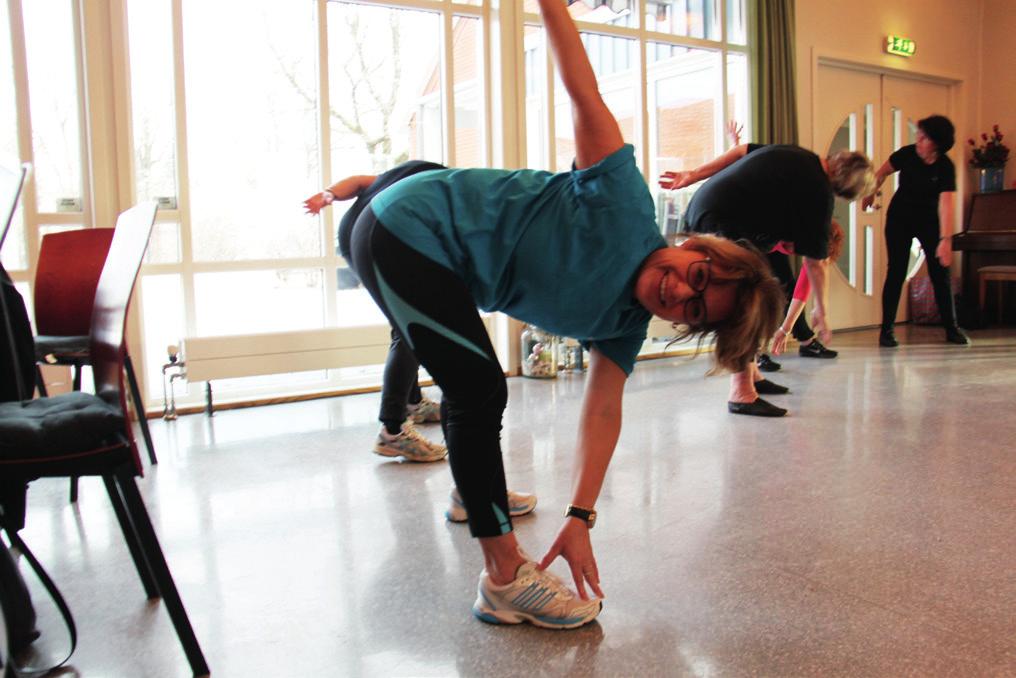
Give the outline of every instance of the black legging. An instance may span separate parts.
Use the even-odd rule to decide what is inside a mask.
[[[467,510],[470,529],[473,537],[493,537],[512,531],[500,444],[501,419],[508,398],[505,377],[469,289],[456,274],[409,247],[389,232],[368,207],[359,215],[352,232],[352,264],[369,293],[442,390],[442,421],[452,474]]]
[[[407,404],[417,404],[423,399],[418,380],[419,362],[393,325],[391,333],[391,341],[384,368],[379,419],[390,433],[396,433],[407,416]],[[446,169],[443,165],[431,162],[414,160],[405,162],[377,176],[370,186],[365,190],[341,219],[338,230],[338,240],[339,252],[352,266],[351,245],[353,227],[357,218],[368,205],[373,196],[402,179],[417,173],[434,169]]]
[[[917,237],[925,254],[929,276],[933,285],[934,294],[943,326],[947,328],[956,327],[954,304],[948,270],[937,260],[936,251],[939,240],[939,227],[937,218],[930,218],[918,222],[895,219],[890,215],[888,219],[885,232],[887,251],[888,267],[882,293],[882,329],[889,332],[893,329],[902,287],[906,277],[912,239]]]
[[[766,255],[775,276],[779,279],[785,290],[786,298],[786,309],[792,301],[796,283],[796,279],[790,266],[788,255],[777,251],[771,251]],[[810,340],[814,337],[814,333],[804,317],[804,313],[800,313],[792,328],[792,335],[798,342],[805,342]]]

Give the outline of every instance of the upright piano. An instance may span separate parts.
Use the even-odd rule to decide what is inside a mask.
[[[1016,265],[1016,190],[1006,190],[999,192],[973,194],[963,232],[955,235],[952,240],[952,250],[963,252],[962,294],[964,308],[958,310],[963,318],[978,318],[978,268],[992,265]],[[1016,295],[1008,294],[1007,299],[1016,299]],[[1012,300],[1006,306],[1013,306]]]

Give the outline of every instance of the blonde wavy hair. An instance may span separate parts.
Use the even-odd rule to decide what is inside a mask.
[[[847,200],[851,200],[868,195],[875,189],[875,178],[874,169],[870,160],[863,154],[858,152],[844,150],[827,157],[828,173],[833,190],[836,195]]]
[[[741,371],[753,360],[763,344],[771,337],[782,319],[785,300],[780,282],[773,275],[767,260],[755,247],[746,241],[735,242],[721,237],[703,234],[696,234],[688,237],[681,246],[709,257],[712,263],[710,285],[733,285],[735,289],[735,303],[730,316],[720,321],[711,321],[702,326],[675,325],[678,334],[674,342],[697,337],[699,349],[709,334],[715,334],[714,359],[715,365],[708,374],[714,374],[721,370]]]

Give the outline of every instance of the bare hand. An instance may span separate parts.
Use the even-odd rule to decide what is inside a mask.
[[[574,518],[567,518],[550,549],[539,564],[541,570],[546,569],[559,556],[563,557],[568,563],[576,585],[576,589],[581,599],[588,600],[585,585],[587,581],[596,597],[604,597],[599,585],[599,575],[589,536],[589,529],[581,520]]]
[[[741,135],[743,131],[743,125],[739,124],[736,120],[730,120],[726,126],[726,131],[730,139],[733,146],[738,146],[741,142]]]
[[[786,332],[783,331],[782,328],[778,328],[771,342],[771,352],[777,356],[783,353],[786,348],[787,340],[788,338]]]
[[[812,327],[823,344],[827,344],[831,343],[832,334],[826,319],[825,313],[817,308],[813,309],[811,318],[812,322]]]
[[[692,175],[692,171],[684,171],[676,172],[666,171],[660,177],[659,184],[662,188],[670,190],[676,190],[697,183]]]
[[[317,215],[326,206],[331,204],[332,200],[329,200],[323,192],[314,195],[304,201],[305,213],[312,215]]]
[[[941,239],[936,249],[936,255],[940,263],[946,268],[950,267],[952,260],[952,246],[951,239],[945,238],[946,239]]]

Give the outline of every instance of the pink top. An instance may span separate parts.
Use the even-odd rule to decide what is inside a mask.
[[[794,289],[793,298],[802,301],[807,301],[810,295],[811,287],[810,280],[807,275],[806,269],[802,268],[800,272]],[[783,241],[779,241],[771,250],[789,255],[793,254],[793,248]]]

